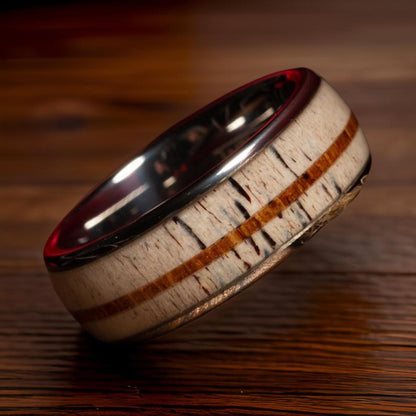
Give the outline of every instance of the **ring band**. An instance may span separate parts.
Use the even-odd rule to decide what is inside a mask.
[[[131,161],[113,174],[75,207],[54,230],[45,245],[44,256],[55,289],[67,308],[86,330],[99,340],[110,342],[148,338],[162,333],[196,317],[238,292],[280,262],[297,246],[310,237],[357,195],[370,168],[371,160],[368,145],[353,113],[329,84],[309,69],[301,68],[273,73],[243,86],[216,100],[166,131]]]

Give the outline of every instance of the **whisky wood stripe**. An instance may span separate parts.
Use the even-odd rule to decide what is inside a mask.
[[[268,223],[293,203],[325,173],[340,156],[349,145],[358,129],[358,123],[355,116],[351,113],[345,128],[329,147],[310,167],[275,198],[233,230],[217,241],[190,259],[149,283],[137,289],[130,293],[98,306],[72,312],[75,318],[82,323],[106,318],[118,313],[132,309],[144,301],[149,300],[197,272],[225,254],[231,251],[239,244],[245,240],[251,238],[254,233],[260,230]]]

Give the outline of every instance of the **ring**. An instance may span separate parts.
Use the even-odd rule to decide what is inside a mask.
[[[54,288],[66,307],[87,331],[99,340],[110,342],[149,338],[174,328],[200,315],[237,293],[272,268],[340,212],[359,192],[370,168],[371,158],[366,140],[353,113],[327,82],[308,69],[300,68],[273,73],[245,85],[214,101],[166,131],[127,164],[113,174],[71,210],[54,230],[45,245],[44,256]]]

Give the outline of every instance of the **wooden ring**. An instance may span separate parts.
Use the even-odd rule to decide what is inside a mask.
[[[280,262],[296,247],[315,233],[357,195],[370,168],[371,160],[368,145],[353,113],[328,83],[308,69],[301,68],[273,73],[243,86],[220,98],[169,129],[126,165],[112,175],[74,208],[53,231],[45,246],[44,257],[55,289],[67,308],[86,330],[99,340],[110,342],[148,338],[174,328],[202,314],[238,292]]]

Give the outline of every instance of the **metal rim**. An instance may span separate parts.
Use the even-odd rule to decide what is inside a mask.
[[[123,225],[110,233],[101,236],[86,244],[82,244],[70,249],[60,250],[57,245],[57,241],[62,237],[62,231],[67,223],[75,218],[86,203],[97,194],[101,188],[114,178],[115,174],[111,176],[87,196],[77,205],[69,213],[58,225],[52,233],[45,246],[44,253],[45,263],[50,271],[59,271],[71,269],[83,265],[107,254],[141,235],[171,216],[226,179],[269,144],[291,121],[308,103],[315,93],[320,83],[320,78],[311,70],[304,68],[282,71],[267,75],[232,91],[209,104],[173,126],[152,142],[142,153],[150,152],[168,136],[188,123],[222,104],[252,87],[271,79],[281,77],[295,82],[295,89],[283,106],[245,140],[242,146],[223,159],[173,196],[165,199],[160,203],[134,220]]]

